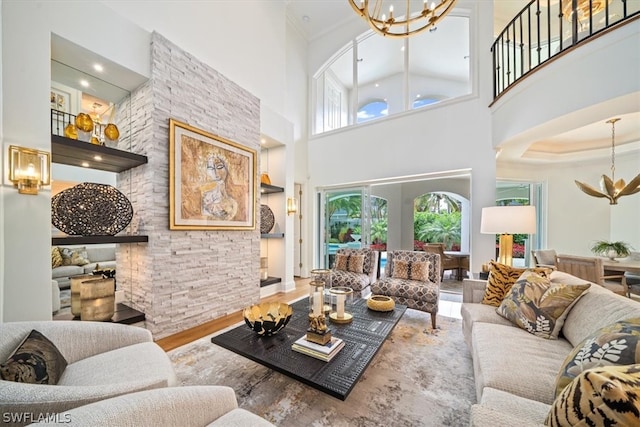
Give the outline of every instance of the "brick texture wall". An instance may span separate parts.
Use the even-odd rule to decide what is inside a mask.
[[[149,156],[147,164],[121,174],[118,178],[118,187],[129,195],[134,209],[131,231],[150,236],[147,244],[119,245],[117,257],[118,265],[118,287],[125,290],[134,307],[145,313],[147,327],[157,339],[176,333],[238,310],[259,300],[259,271],[260,241],[259,226],[255,230],[189,231],[169,231],[169,118],[174,119],[228,139],[259,152],[260,112],[258,99],[193,56],[155,32],[152,37],[152,66],[151,79],[135,91],[130,98],[131,109],[121,108],[131,113],[131,151]],[[256,222],[260,223],[258,210]],[[260,187],[256,179],[256,191]]]

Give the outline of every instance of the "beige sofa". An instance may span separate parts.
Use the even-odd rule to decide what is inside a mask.
[[[565,358],[577,344],[599,329],[618,321],[640,316],[640,304],[595,284],[577,302],[568,315],[557,340],[549,340],[535,336],[521,329],[496,313],[496,307],[482,304],[486,281],[474,280],[464,280],[462,310],[464,338],[473,358],[477,403],[472,408],[470,425],[475,426],[542,426],[555,396],[555,379]],[[554,271],[551,275],[552,282],[571,284],[580,284],[586,281],[562,272]]]
[[[59,289],[66,289],[70,288],[70,277],[76,275],[91,274],[98,264],[102,268],[116,268],[116,249],[115,245],[87,245],[86,247],[74,246],[63,246],[73,250],[80,250],[85,253],[89,263],[82,265],[66,265],[52,268],[52,279],[58,283]]]
[[[57,415],[47,422],[39,422],[36,426],[90,426],[113,427],[129,426],[144,427],[169,426],[194,427],[210,426],[261,427],[274,427],[271,423],[248,411],[238,408],[235,394],[232,388],[221,386],[186,386],[149,390],[116,397],[80,407]]]
[[[171,361],[163,350],[153,342],[151,333],[145,329],[113,323],[66,321],[0,322],[0,361],[4,362],[28,335],[35,328],[53,343],[67,361],[67,366],[56,385],[31,384],[0,380],[0,414],[13,414],[28,413],[33,415],[60,412],[98,401],[127,393],[176,385],[177,380]],[[25,424],[17,421],[16,425]]]

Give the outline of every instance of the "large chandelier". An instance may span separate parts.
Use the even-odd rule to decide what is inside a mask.
[[[593,16],[606,9],[607,5],[611,0],[578,0],[577,3],[576,9],[578,21],[583,21],[589,19],[589,16]],[[572,21],[573,11],[572,0],[567,0],[562,7],[562,13],[566,20]]]
[[[369,25],[372,29],[381,35],[396,38],[405,38],[419,33],[433,27],[451,11],[457,0],[441,0],[434,2],[423,0],[416,1],[406,0],[387,1],[383,0],[348,0],[351,6]],[[398,5],[398,10],[394,10],[394,4]]]
[[[605,123],[611,123],[612,127],[611,154],[611,179],[606,175],[602,175],[600,182],[600,191],[589,185],[580,182],[576,180],[575,183],[582,191],[590,196],[609,199],[611,205],[616,205],[619,197],[634,194],[640,192],[640,173],[627,184],[622,178],[615,182],[615,123],[621,118],[612,118]]]

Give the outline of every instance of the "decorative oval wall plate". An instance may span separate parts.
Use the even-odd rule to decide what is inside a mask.
[[[261,204],[260,207],[260,214],[261,218],[260,225],[260,230],[261,234],[265,234],[269,233],[274,226],[275,222],[275,218],[273,213],[271,209],[267,205]]]
[[[52,197],[52,224],[64,233],[71,235],[96,236],[105,235],[112,236],[125,229],[132,219],[133,215],[133,208],[126,196],[114,187],[109,185],[85,182],[64,190]]]

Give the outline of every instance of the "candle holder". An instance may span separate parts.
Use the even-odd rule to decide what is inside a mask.
[[[313,280],[308,284],[310,285],[309,292],[309,314],[308,316],[310,324],[309,328],[307,330],[307,340],[316,343],[323,345],[327,343],[331,340],[331,332],[326,323],[324,297],[324,281],[320,280]]]
[[[328,291],[331,286],[331,270],[327,269],[313,269],[309,272],[311,273],[312,281],[322,281],[324,284],[324,293],[323,311],[325,316],[328,317],[330,313],[331,309],[331,301],[329,291]]]
[[[348,310],[351,305],[353,298],[353,290],[348,287],[332,287],[329,291],[331,298],[331,304],[330,321],[337,323],[350,323],[353,319],[353,315]]]

